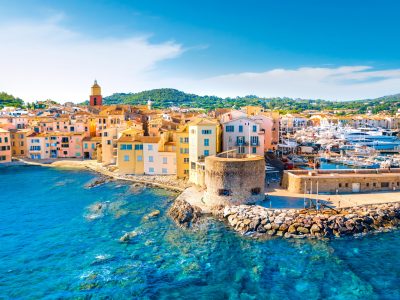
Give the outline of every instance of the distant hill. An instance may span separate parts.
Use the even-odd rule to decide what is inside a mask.
[[[316,99],[296,99],[284,97],[268,98],[251,95],[243,97],[227,98],[223,98],[215,96],[201,96],[187,93],[174,89],[165,88],[145,91],[137,93],[117,93],[104,98],[104,104],[129,104],[133,105],[146,104],[150,98],[153,102],[153,106],[157,108],[164,108],[173,106],[188,107],[211,109],[226,107],[239,107],[249,105],[260,105],[268,109],[272,109],[280,111],[283,113],[290,112],[300,112],[306,110],[352,110],[357,113],[364,113],[368,111],[375,113],[383,111],[394,113],[400,108],[400,94],[381,97],[374,99],[347,101],[331,101]]]
[[[266,99],[255,96],[251,96],[231,98],[223,98],[215,96],[201,96],[187,93],[174,89],[164,88],[162,89],[156,89],[134,93],[116,93],[106,97],[103,100],[103,104],[109,105],[112,104],[132,104],[130,105],[146,104],[149,99],[152,100],[154,107],[161,108],[174,106],[187,107],[192,107],[210,109],[235,106],[238,107],[246,105],[263,105]]]
[[[23,100],[19,98],[17,98],[12,95],[8,94],[4,92],[0,92],[0,108],[2,108],[6,106],[13,107],[22,107],[24,104]]]

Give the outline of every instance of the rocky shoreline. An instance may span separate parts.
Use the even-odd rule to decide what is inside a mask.
[[[400,227],[400,202],[383,204],[358,206],[356,207],[319,212],[308,210],[284,209],[270,209],[255,205],[228,206],[214,212],[225,220],[226,220],[230,227],[241,234],[256,237],[312,238],[323,239],[327,239],[344,236],[355,235],[362,235],[371,232],[385,231]]]

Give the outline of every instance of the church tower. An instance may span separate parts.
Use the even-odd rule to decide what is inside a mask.
[[[95,80],[93,85],[91,88],[90,102],[90,106],[101,106],[102,104],[102,102],[101,87],[97,84],[97,80]]]

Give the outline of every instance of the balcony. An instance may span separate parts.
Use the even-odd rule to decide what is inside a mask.
[[[255,141],[257,142],[251,142],[251,146],[259,146],[260,145],[259,141]]]
[[[247,146],[250,144],[248,142],[242,141],[237,141],[235,144],[235,146]]]

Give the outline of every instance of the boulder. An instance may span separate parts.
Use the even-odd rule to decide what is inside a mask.
[[[124,234],[124,235],[120,237],[119,241],[122,242],[128,242],[132,239],[138,235],[139,234],[135,231],[130,231],[132,232],[128,232]]]
[[[309,230],[307,228],[300,226],[298,227],[297,228],[297,232],[301,233],[302,234],[308,234],[309,232]]]

